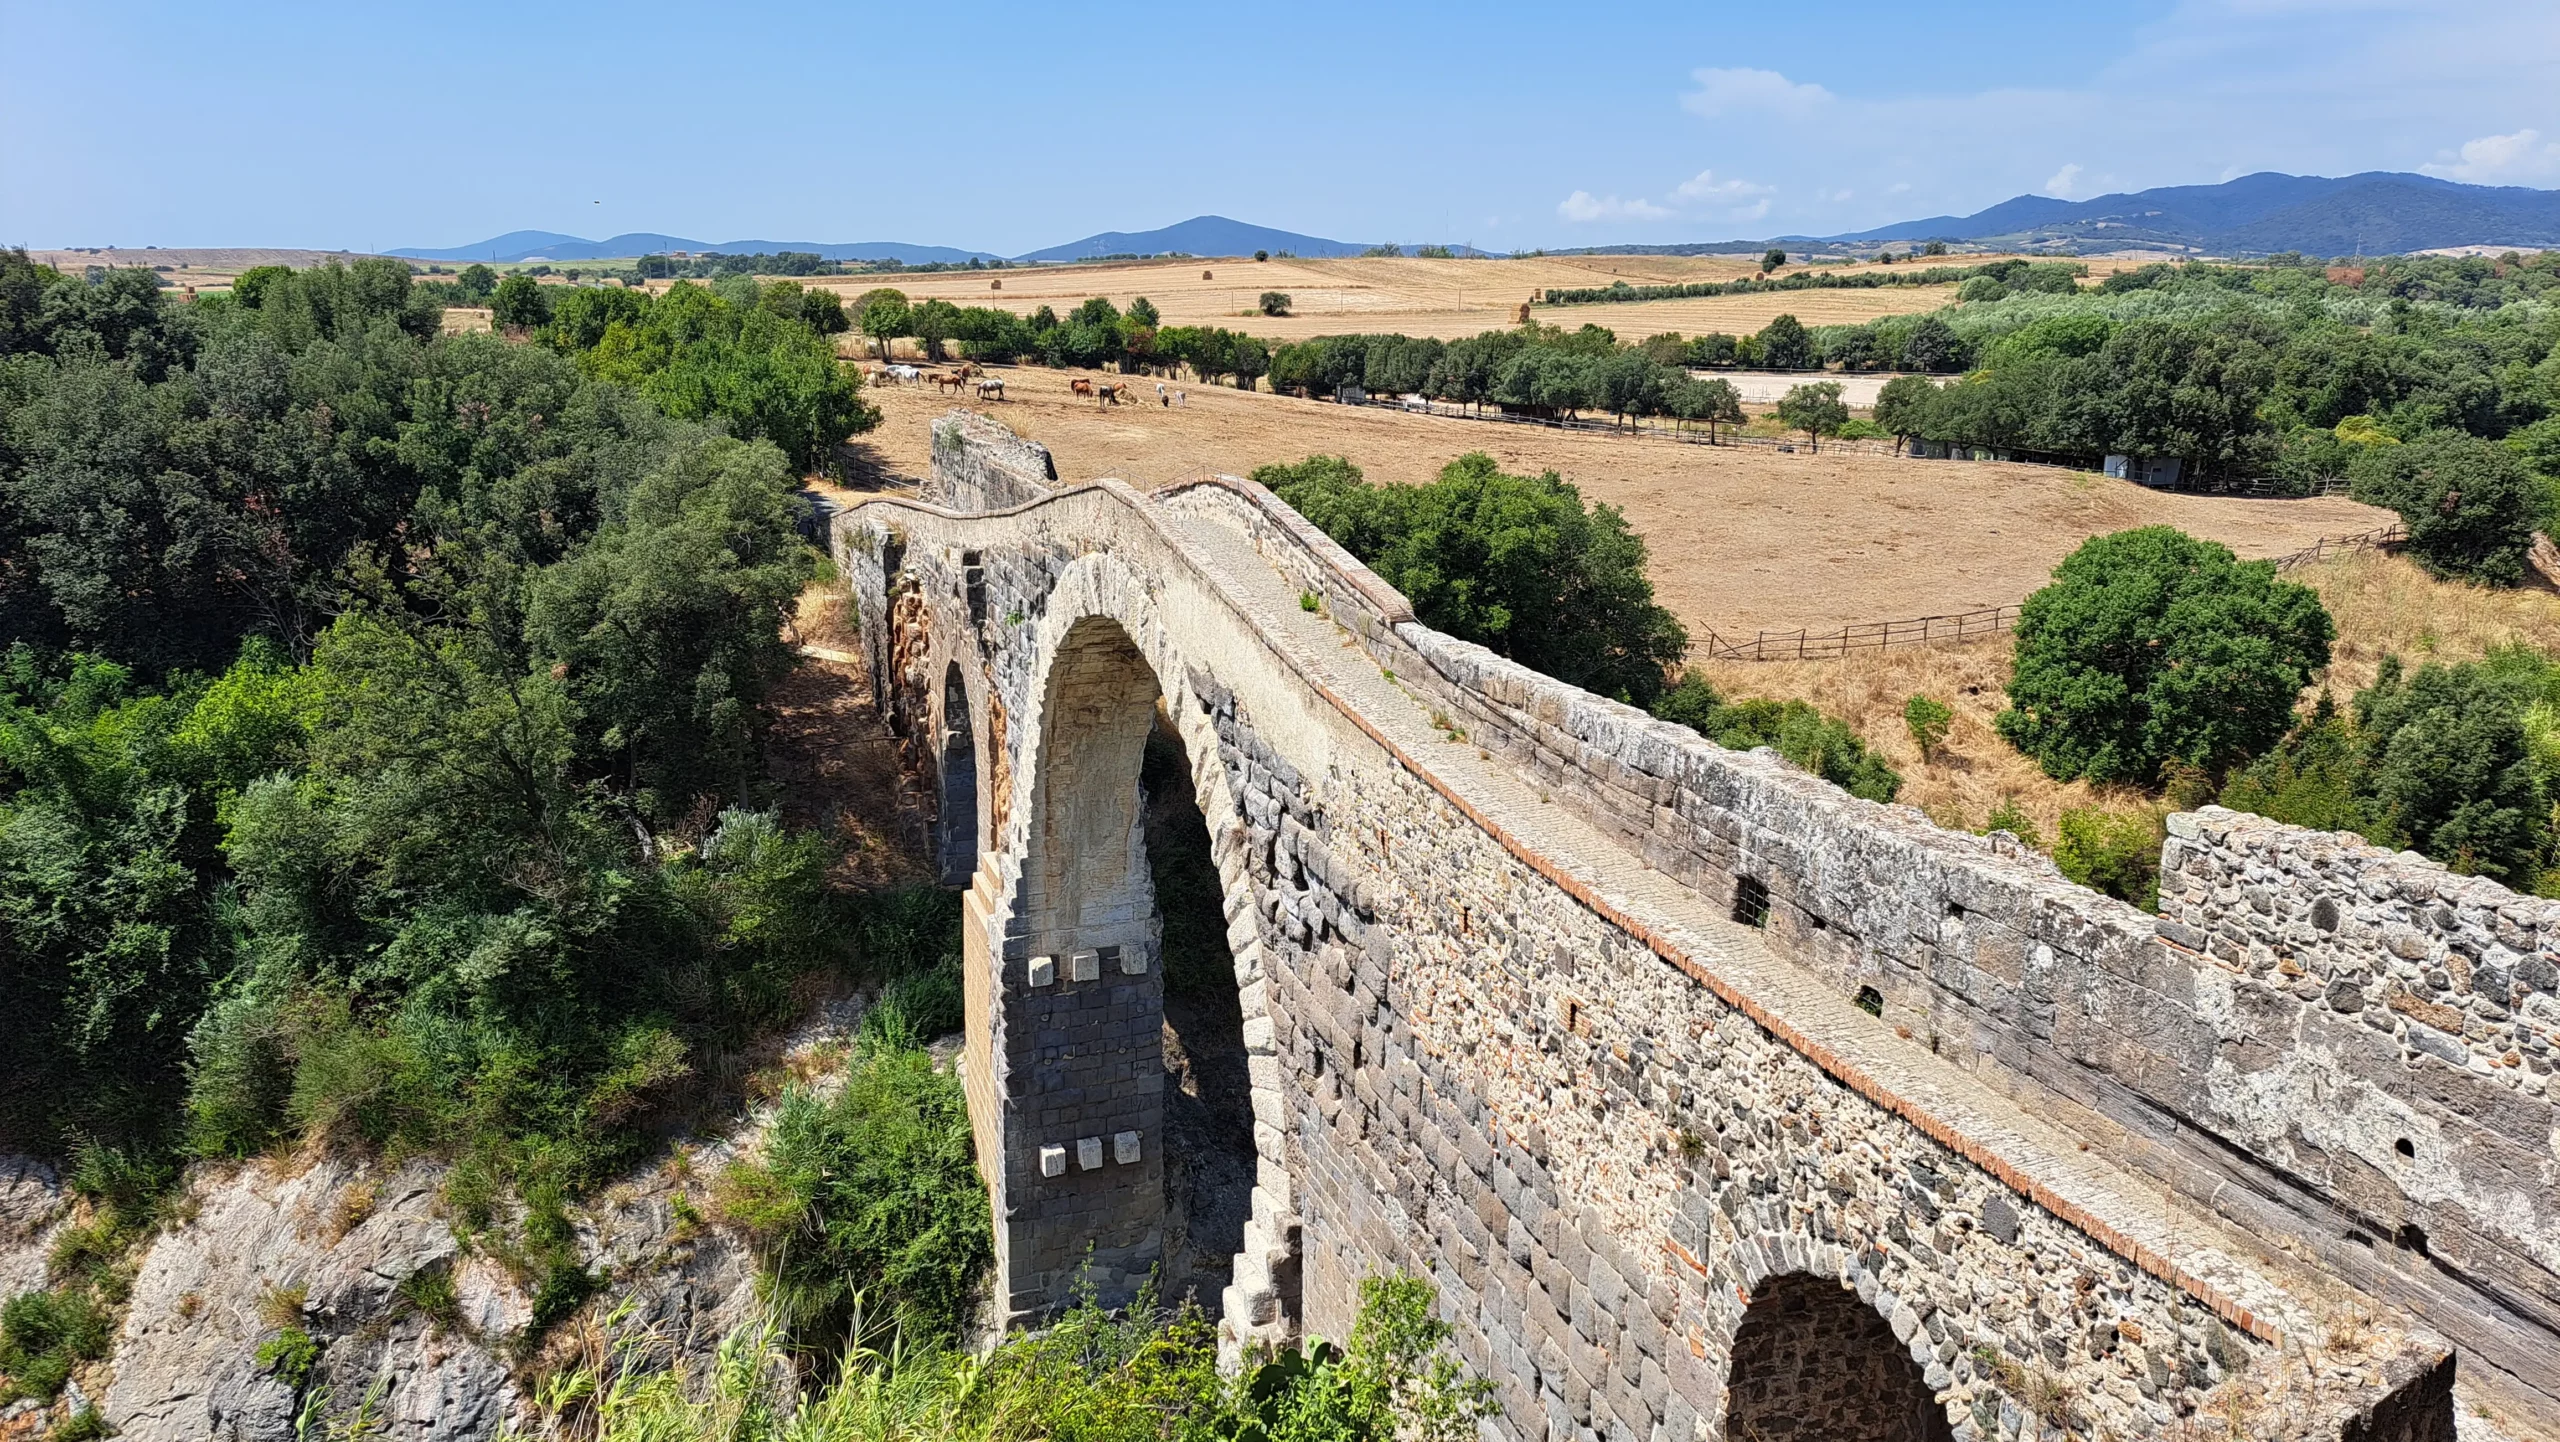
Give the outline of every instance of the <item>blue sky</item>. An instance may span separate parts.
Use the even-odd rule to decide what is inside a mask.
[[[2194,3],[1150,5],[1140,3],[656,4],[237,5],[0,0],[10,58],[0,108],[0,245],[444,247],[523,227],[591,236],[646,229],[705,239],[896,240],[1019,252],[1106,229],[1139,230],[1207,212],[1348,240],[1467,240],[1490,249],[1825,233],[1983,206],[2028,190],[2074,197],[2271,170],[2327,174],[2400,168],[2489,183],[2560,187],[2560,6],[2209,0]]]

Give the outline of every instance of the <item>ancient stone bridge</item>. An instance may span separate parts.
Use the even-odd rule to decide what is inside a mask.
[[[1210,1302],[1235,1346],[1348,1329],[1363,1277],[1400,1269],[1432,1278],[1467,1364],[1501,1389],[1500,1435],[1637,1439],[2251,1438],[2451,1439],[2455,1377],[2516,1417],[2552,1412],[2560,1296],[2550,1075],[2560,909],[2416,861],[2214,810],[2174,818],[2158,918],[2068,884],[2032,852],[1852,798],[1765,753],[1737,754],[1420,626],[1398,594],[1261,488],[1219,477],[1142,493],[1115,481],[1059,486],[1044,451],[958,412],[940,424],[925,496],[871,500],[835,518],[831,536],[887,711],[938,794],[944,879],[967,890],[965,1085],[997,1227],[1001,1300],[1029,1321],[1089,1286],[1114,1301],[1215,1227],[1200,1187],[1216,1147],[1168,1065],[1214,1070],[1163,945],[1155,814],[1187,787],[1223,903],[1239,1172]]]

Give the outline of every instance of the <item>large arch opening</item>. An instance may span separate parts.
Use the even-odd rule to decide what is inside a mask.
[[[1835,1279],[1798,1273],[1769,1278],[1754,1292],[1735,1337],[1727,1389],[1724,1435],[1730,1442],[1951,1442],[1951,1427],[1922,1374],[1885,1319]]]
[[[1257,1165],[1249,1076],[1235,961],[1227,936],[1223,888],[1195,790],[1191,762],[1171,715],[1160,705],[1146,744],[1141,773],[1145,847],[1159,920],[1164,992],[1164,1088],[1166,1151],[1166,1242],[1164,1294],[1176,1300],[1189,1294],[1213,1310],[1234,1275],[1236,1255],[1243,1250]]]
[[[1256,1175],[1250,1092],[1234,958],[1226,948],[1223,894],[1180,730],[1148,661],[1117,622],[1089,616],[1071,626],[1048,667],[1022,863],[997,954],[989,954],[983,1012],[972,994],[971,1037],[987,1037],[990,1092],[972,1116],[1001,1153],[991,1182],[999,1236],[999,1283],[1010,1318],[1031,1321],[1090,1289],[1106,1306],[1122,1303],[1154,1276],[1169,1298],[1192,1294],[1214,1310],[1242,1245]]]
[[[937,879],[945,887],[967,886],[977,865],[980,832],[976,749],[966,685],[958,662],[948,665],[942,687],[942,710],[937,759],[938,807],[935,822],[935,852]]]

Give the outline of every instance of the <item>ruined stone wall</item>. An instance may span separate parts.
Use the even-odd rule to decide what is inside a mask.
[[[983,871],[972,923],[996,921],[1022,893],[1025,829],[1042,785],[1040,676],[1079,615],[1105,615],[1126,628],[1163,688],[1191,756],[1228,900],[1263,1169],[1227,1322],[1346,1333],[1363,1276],[1402,1269],[1432,1277],[1468,1365],[1503,1388],[1506,1435],[1719,1437],[1735,1331],[1753,1294],[1774,1276],[1817,1277],[1874,1310],[1961,1438],[2032,1436],[2034,1397],[2067,1395],[2076,1427],[2160,1436],[2245,1365],[2275,1362],[2264,1336],[2317,1332],[2312,1316],[2260,1287],[2244,1307],[2120,1238],[2104,1239],[1911,1113],[1846,1083],[1839,1062],[1771,1029],[1664,950],[1531,863],[1289,665],[1124,488],[1094,488],[1010,516],[956,519],[875,503],[838,526],[838,557],[865,617],[890,615],[884,594],[905,588],[926,599],[935,645],[963,661],[1015,723],[1009,749],[1024,792]],[[2440,1355],[2402,1342],[2369,1365],[2308,1353],[2297,1392],[2261,1436],[2339,1436],[2342,1416]],[[1388,620],[1374,589],[1337,565],[1281,568],[1422,685],[1445,638]],[[1818,812],[1837,794],[1772,759],[1723,757],[1692,774]],[[2064,911],[2083,905],[2056,877],[1872,807],[1887,845],[1967,847]],[[991,929],[980,950],[1000,1058],[1030,948]],[[1049,1199],[1027,1165],[1042,1136],[1001,1141],[998,1215],[1036,1216]],[[1915,876],[1905,926],[1938,929],[1944,896],[1970,872]],[[1244,522],[1260,503],[1195,487],[1165,509]],[[1766,865],[1776,848],[1726,826],[1726,867]],[[1881,926],[1888,897],[1842,897],[1835,914]],[[1579,742],[1540,775],[1588,775],[1600,760]],[[1699,744],[1647,730],[1660,764],[1676,768]],[[1821,894],[1771,865],[1771,888],[1789,908]],[[1254,538],[1272,554],[1300,546],[1282,512]],[[1019,1074],[982,1078],[973,1036],[971,1093],[1015,1087]],[[1879,890],[1892,855],[1869,852],[1830,863],[1875,868]],[[2127,948],[2147,943],[2148,921],[2121,907]],[[1487,744],[1509,744],[1469,710]]]
[[[1057,476],[1053,459],[1045,446],[1020,437],[976,412],[954,409],[933,424],[931,465],[922,493],[927,501],[957,510],[976,511],[1008,509],[1043,497],[1056,487]]]

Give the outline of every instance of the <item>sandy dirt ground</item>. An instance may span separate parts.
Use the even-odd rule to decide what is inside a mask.
[[[1111,476],[1149,487],[1204,470],[1235,473],[1320,452],[1347,455],[1377,481],[1425,482],[1457,454],[1483,449],[1512,471],[1556,470],[1591,498],[1620,506],[1650,546],[1657,593],[1694,632],[1738,633],[1903,618],[2016,602],[2040,585],[2063,556],[2087,536],[2160,522],[2228,543],[2245,556],[2273,556],[2388,523],[2388,515],[2340,498],[2277,501],[2162,494],[2090,474],[2003,463],[1925,462],[1882,456],[1808,455],[1420,416],[1189,384],[1182,409],[1155,405],[1152,380],[1139,383],[1145,403],[1105,409],[1069,394],[1069,372],[1022,366],[993,372],[1008,382],[1008,400],[982,408],[1017,431],[1050,447],[1064,479]],[[884,471],[916,478],[929,468],[929,423],[956,403],[932,388],[909,386],[869,390],[885,421],[858,444]]]
[[[1199,260],[820,278],[847,299],[880,285],[896,288],[914,300],[941,298],[958,305],[997,306],[1027,314],[1046,304],[1061,315],[1089,296],[1106,296],[1123,309],[1141,294],[1158,308],[1167,324],[1224,326],[1276,342],[1361,331],[1455,338],[1516,324],[1517,307],[1554,288],[1726,281],[1754,273],[1757,262],[1734,257],[1595,256],[1498,259]],[[1570,328],[1596,322],[1630,341],[1665,331],[1750,333],[1785,312],[1810,325],[1858,322],[1936,308],[1953,300],[1954,287],[1896,287],[1871,290],[1782,292],[1685,300],[1564,306],[1532,305],[1533,319]],[[1255,305],[1266,290],[1284,292],[1294,301],[1290,316],[1264,317]],[[1879,267],[1845,265],[1823,269],[1850,273]],[[2111,262],[2093,264],[2092,277],[2106,273]],[[1967,256],[1950,263],[1971,264],[1992,258]]]

